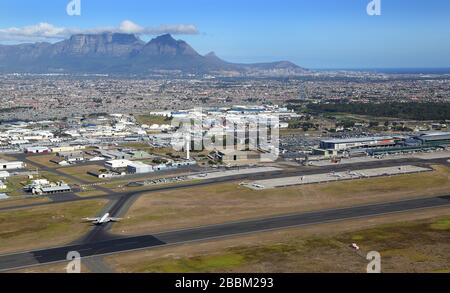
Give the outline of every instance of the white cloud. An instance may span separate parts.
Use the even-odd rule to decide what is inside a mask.
[[[128,33],[147,36],[164,34],[168,33],[176,35],[191,35],[199,33],[195,25],[187,24],[163,25],[156,27],[143,27],[129,20],[125,20],[117,27],[109,27],[86,29],[60,27],[44,22],[39,24],[22,27],[13,27],[0,29],[0,42],[25,42],[48,41],[55,41],[67,38],[74,34],[95,34],[105,32],[111,32]]]
[[[198,34],[198,30],[195,25],[178,24],[176,25],[162,25],[158,27],[142,27],[135,23],[129,20],[124,20],[120,25],[118,31],[125,33],[131,33],[141,35],[157,35],[164,34],[168,33],[176,35],[189,35]]]
[[[144,28],[138,25],[131,21],[127,20],[126,20],[122,22],[119,27],[119,30],[125,33],[128,33],[139,34],[143,32]]]

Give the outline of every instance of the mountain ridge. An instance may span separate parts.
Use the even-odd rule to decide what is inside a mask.
[[[289,75],[302,74],[307,70],[287,61],[250,64],[233,63],[222,60],[213,52],[204,55],[200,54],[185,41],[175,39],[169,34],[159,36],[146,43],[135,35],[122,33],[102,33],[98,34],[76,34],[65,40],[53,44],[44,42],[13,45],[0,45],[0,72],[53,73],[57,72],[70,73],[149,74],[156,71],[177,71],[185,73],[221,73],[225,72],[244,75],[261,73],[262,75],[267,74]]]

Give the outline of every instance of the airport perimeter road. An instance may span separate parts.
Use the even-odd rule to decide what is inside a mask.
[[[361,218],[400,212],[406,212],[420,209],[450,206],[450,195],[440,197],[416,199],[362,206],[289,215],[215,225],[148,235],[113,239],[49,249],[0,256],[0,271],[23,268],[41,264],[64,261],[68,252],[73,251],[78,251],[82,257],[88,257],[123,252],[132,250],[145,249],[167,245],[174,245],[189,242],[246,234],[306,225],[310,225],[343,220],[357,218]]]

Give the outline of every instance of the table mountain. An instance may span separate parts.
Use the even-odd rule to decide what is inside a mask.
[[[270,63],[250,64],[237,64],[224,61],[212,53],[203,56],[193,49],[189,44],[182,40],[176,40],[168,34],[157,37],[146,43],[133,34],[113,33],[103,33],[99,34],[83,34],[73,35],[68,39],[53,44],[49,43],[41,43],[10,45],[0,45],[0,72],[39,73],[88,73],[111,74],[149,74],[159,71],[175,71],[185,73],[230,73],[246,75],[271,75],[288,75],[305,73],[305,70],[292,63],[286,61]]]

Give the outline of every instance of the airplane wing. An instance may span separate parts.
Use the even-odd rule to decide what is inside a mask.
[[[110,221],[114,222],[118,222],[122,220],[122,218],[110,218]]]
[[[99,218],[84,218],[83,221],[88,222],[100,221],[99,220]]]

